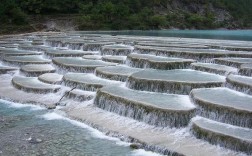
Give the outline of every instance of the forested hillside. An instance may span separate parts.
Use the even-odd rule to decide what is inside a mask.
[[[52,16],[57,18],[69,16],[76,26],[75,28],[81,30],[107,30],[111,29],[115,30],[126,29],[139,29],[143,30],[148,29],[176,28],[183,29],[204,29],[227,28],[233,29],[240,28],[251,28],[252,24],[252,0],[91,0],[12,0],[1,0],[0,7],[0,16],[2,32],[5,31],[15,30],[26,31],[43,28],[43,26],[34,25],[34,19],[38,22],[37,20]]]

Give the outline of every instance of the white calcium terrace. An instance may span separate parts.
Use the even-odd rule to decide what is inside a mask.
[[[243,64],[252,63],[252,58],[248,58],[244,57],[245,58],[218,58],[214,59],[214,62],[218,64],[226,65],[238,68],[242,66]]]
[[[247,76],[251,76],[252,78],[252,63],[245,63],[247,64],[243,64],[240,66],[239,73],[239,74]]]
[[[245,93],[252,95],[252,77],[243,76],[230,74],[230,75],[227,76],[226,81],[226,86],[232,89]]]
[[[231,51],[216,49],[203,49],[183,48],[177,48],[171,47],[169,48],[165,47],[161,47],[143,46],[135,46],[135,51],[139,53],[146,54],[150,54],[173,57],[180,57],[188,59],[192,59],[200,61],[208,61],[209,59],[223,57],[240,57],[250,58],[252,57],[252,53],[251,52],[241,51]]]
[[[125,56],[115,56],[111,55],[105,56],[107,55],[103,56],[102,55],[102,60],[106,62],[110,62],[124,64],[124,62],[125,62],[127,57]]]
[[[131,46],[123,45],[120,44],[116,45],[106,45],[102,47],[101,51],[101,55],[121,55],[125,56],[131,53],[132,53],[134,48]]]
[[[2,55],[9,56],[13,55],[15,56],[30,55],[39,55],[43,54],[41,52],[33,51],[22,50],[12,49],[2,49],[4,50],[0,50],[0,54]]]
[[[69,73],[65,75],[64,76],[63,78],[65,85],[72,87],[76,87],[81,89],[90,91],[94,91],[104,86],[113,85],[118,85],[122,84],[120,82],[108,80],[97,77],[96,76],[92,74],[80,73]]]
[[[75,89],[71,91],[69,92],[68,92],[66,97],[70,99],[73,99],[81,102],[86,101],[92,100],[95,96],[95,92],[88,91],[84,91],[79,89]]]
[[[210,142],[214,144],[220,144],[225,147],[233,149],[238,151],[242,151],[248,154],[248,155],[252,153],[251,145],[252,141],[252,131],[251,129],[243,128],[235,126],[231,126],[227,124],[225,124],[200,117],[196,117],[198,118],[193,119],[192,126],[193,133],[197,136],[197,138],[208,140]]]
[[[32,76],[30,75],[34,76],[38,76],[45,73],[52,73],[56,71],[56,70],[52,65],[48,64],[27,64],[29,65],[25,65],[21,66],[20,71],[24,72],[26,74]]]
[[[55,92],[59,90],[60,88],[60,86],[56,85],[47,84],[40,81],[39,81],[37,77],[26,77],[16,76],[12,78],[12,83],[16,88],[21,89],[28,92],[42,93]]]
[[[180,69],[189,68],[191,63],[195,62],[194,60],[190,59],[174,58],[168,57],[164,57],[152,55],[144,54],[130,54],[127,56],[127,60],[126,62],[128,66],[139,68],[149,68],[167,70],[176,69]]]
[[[236,68],[224,65],[215,64],[211,63],[192,63],[191,65],[192,69],[201,71],[206,72],[217,74],[223,75],[227,75],[231,73],[235,73],[234,74],[238,73],[238,69]]]
[[[187,69],[169,70],[156,70],[146,69],[139,72],[132,74],[127,80],[127,86],[132,89],[141,90],[151,91],[156,92],[172,93],[179,94],[189,94],[192,89],[197,88],[202,88],[219,87],[223,85],[225,81],[225,77],[213,74],[209,74],[209,73],[192,70]]]
[[[28,56],[24,55],[26,56],[12,56],[4,57],[4,61],[9,62],[7,63],[18,64],[47,64],[51,63],[51,60],[42,58],[41,56],[33,55],[26,55]]]
[[[136,68],[132,68],[127,66],[118,65],[116,66],[99,67],[97,67],[95,71],[95,75],[99,77],[112,80],[123,81],[123,82],[127,80],[126,79],[132,74],[140,71],[143,69]]]
[[[102,58],[102,56],[98,55],[85,55],[81,57],[84,59],[97,60],[101,60]],[[99,55],[99,52],[98,53]]]
[[[124,141],[132,143],[131,147],[140,148],[167,155],[226,155],[230,156],[239,155],[251,155],[251,130],[252,126],[251,105],[252,101],[251,90],[251,62],[252,54],[249,50],[252,42],[246,41],[236,41],[166,37],[155,37],[91,34],[80,32],[55,33],[49,32],[40,32],[36,33],[2,36],[0,38],[0,68],[0,98],[23,103],[41,104],[50,109],[56,108],[54,112],[65,114],[66,116],[83,122],[103,132],[107,135],[117,137]],[[39,76],[37,77],[23,77],[24,73],[27,76]]]
[[[124,87],[111,86],[107,86],[109,87],[104,87],[98,90],[97,95],[95,101],[95,105],[99,107],[108,111],[114,112],[121,115],[136,119],[137,120],[145,122],[152,125],[161,126],[166,126],[177,127],[186,126],[194,115],[195,107],[190,101],[188,96],[184,95],[177,95],[157,93],[153,93],[131,90]]]
[[[231,90],[232,89],[225,88],[219,87],[221,88],[208,88],[194,89],[190,94],[191,98],[200,108],[199,114],[202,116],[218,121],[227,123],[244,127],[248,127],[251,128],[252,126],[252,96],[246,95],[246,94]]]
[[[99,53],[100,52],[93,51],[89,51],[73,50],[47,50],[46,49],[45,54],[51,57],[80,57],[84,55],[94,55]]]
[[[62,75],[55,73],[47,73],[40,75],[38,78],[40,81],[51,84],[57,84],[61,82],[62,82],[63,78],[63,75]]]
[[[70,58],[64,57],[57,57],[52,59],[53,63],[64,69],[68,70],[69,71],[75,71],[88,72],[92,72],[94,71],[96,67],[111,66],[117,65],[114,63],[109,63],[99,60],[91,60],[80,58],[76,58],[68,57]]]

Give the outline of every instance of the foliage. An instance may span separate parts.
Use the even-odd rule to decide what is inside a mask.
[[[69,14],[79,14],[77,21],[80,30],[112,29],[118,30],[121,29],[155,29],[175,27],[176,28],[190,28],[203,29],[216,28],[221,26],[228,27],[228,20],[221,23],[216,22],[216,14],[212,8],[222,9],[230,12],[233,18],[232,20],[239,24],[240,27],[252,27],[252,21],[252,0],[175,0],[97,0],[22,0],[1,0],[0,7],[0,19],[2,24],[14,24],[18,25],[27,24],[27,17],[35,15],[46,15]],[[203,11],[197,10],[201,7],[203,7]],[[175,9],[174,6],[181,6]]]
[[[250,26],[251,28],[252,22],[252,10],[251,8],[252,4],[252,0],[212,0],[212,3],[217,7],[226,9],[230,11],[232,15],[235,19],[240,21],[243,26]]]
[[[18,6],[14,0],[5,0],[0,3],[0,16],[1,24],[15,24],[19,25],[26,24],[26,16],[24,12]]]

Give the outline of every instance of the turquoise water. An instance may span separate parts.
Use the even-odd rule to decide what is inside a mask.
[[[128,144],[120,141],[114,138],[108,137],[86,125],[73,120],[67,119],[45,109],[39,107],[17,104],[8,101],[0,100],[0,156],[25,156],[36,155],[43,156],[41,155],[50,156],[64,156],[68,155],[75,156],[87,156],[91,155],[100,156],[111,156],[145,155],[144,151],[138,150],[133,151]]]
[[[156,30],[148,31],[134,30],[131,30],[127,31],[105,31],[85,32],[77,32],[80,33],[93,33],[103,34],[122,35],[130,35],[149,36],[153,36],[168,37],[172,37],[191,38],[195,38],[214,39],[220,39],[231,40],[235,40],[252,41],[252,30]]]

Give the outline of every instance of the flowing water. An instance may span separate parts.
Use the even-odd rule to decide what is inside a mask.
[[[79,33],[83,34],[86,33],[103,34],[122,35],[127,35],[146,36],[153,36],[168,37],[172,37],[191,38],[195,38],[214,39],[235,40],[252,41],[252,30],[153,30],[149,31],[133,30],[126,30],[124,31],[109,31],[81,32],[76,32]]]
[[[95,155],[101,156],[118,155],[126,156],[137,155],[155,155],[157,154],[140,150],[133,150],[130,148],[128,143],[122,142],[118,139],[106,136],[100,132],[82,123],[65,118],[53,112],[51,112],[38,106],[26,105],[0,100],[0,139],[1,137],[0,146],[0,156],[32,155],[61,156],[68,155],[75,156],[86,155],[84,156]]]
[[[111,75],[103,76],[99,72],[98,67],[94,72],[96,66],[101,66],[115,65],[114,63],[110,63],[99,60],[91,60],[73,57],[82,50],[92,50],[92,53],[86,51],[87,54],[100,54],[104,49],[100,48],[109,40],[109,44],[122,43],[131,45],[138,44],[132,42],[132,36],[129,36],[126,41],[122,36],[115,35],[136,35],[133,37],[145,44],[146,40],[154,43],[153,48],[135,45],[135,51],[141,52],[141,47],[150,54],[165,56],[167,55],[166,47],[157,48],[156,42],[152,41],[152,37],[138,38],[137,35],[150,36],[220,39],[252,41],[252,30],[239,30],[235,31],[221,30],[198,31],[192,30],[159,30],[157,31],[128,31],[74,32],[64,34],[73,36],[73,41],[65,35],[61,42],[57,42],[57,38],[50,40],[50,34],[45,42],[46,46],[23,45],[19,45],[18,50],[22,49],[28,51],[40,51],[44,54],[40,56],[13,56],[8,58],[23,60],[29,63],[36,58],[37,62],[47,59],[52,59],[54,55],[57,56],[57,51],[62,49],[70,50],[72,54],[66,51],[60,53],[63,57],[53,59],[53,65],[56,69],[56,72],[66,76],[68,72],[92,72],[79,77],[75,74],[69,79],[81,81],[76,84],[66,81],[61,84],[62,89],[58,92],[39,96],[40,94],[26,93],[20,90],[13,89],[11,83],[12,78],[14,84],[20,81],[21,78],[16,76],[24,76],[25,72],[8,73],[4,76],[0,78],[0,90],[3,97],[15,100],[22,99],[30,99],[35,101],[38,96],[38,101],[54,103],[69,89],[67,86],[75,88],[77,86],[82,87],[81,83],[88,84],[89,88],[84,87],[81,89],[95,91],[100,82],[103,85],[112,84],[130,88],[135,91],[129,94],[129,88],[127,91],[108,90],[106,94],[110,93],[108,97],[120,97],[115,100],[101,96],[100,102],[93,105],[93,99],[86,105],[81,103],[80,107],[72,100],[61,101],[60,105],[54,110],[50,110],[44,109],[38,106],[20,104],[6,101],[0,99],[0,156],[33,155],[58,155],[62,156],[69,155],[77,156],[82,155],[122,156],[139,155],[158,155],[154,153],[141,150],[134,150],[130,147],[130,143],[124,142],[117,138],[109,137],[105,135],[114,136],[136,143],[144,143],[138,148],[141,148],[165,154],[172,154],[199,155],[243,155],[242,150],[234,151],[224,148],[218,146],[221,145],[225,147],[226,144],[217,139],[212,145],[202,139],[197,139],[191,132],[192,123],[190,119],[195,118],[195,114],[210,118],[213,113],[208,116],[198,112],[207,112],[208,109],[189,110],[185,120],[183,116],[176,116],[177,112],[171,115],[164,114],[164,121],[176,122],[184,123],[173,128],[165,128],[168,124],[159,127],[162,120],[162,116],[158,116],[159,112],[150,113],[149,109],[148,102],[156,104],[157,108],[151,107],[156,109],[162,106],[163,102],[172,101],[163,98],[163,92],[169,88],[176,94],[189,94],[193,88],[223,86],[226,77],[212,74],[207,74],[211,77],[206,77],[206,73],[198,72],[189,69],[177,70],[170,77],[164,74],[172,71],[157,71],[153,69],[143,70],[144,67],[160,69],[154,65],[149,67],[145,61],[137,73],[135,73],[126,81],[126,78],[115,80],[120,80],[125,82],[112,81]],[[224,53],[220,56],[225,57],[230,55],[229,49],[235,47],[237,51],[239,47],[246,51],[242,53],[236,52],[231,52],[232,56],[237,53],[244,58],[250,55],[252,42],[226,41],[212,40],[195,40],[177,38],[176,42],[180,42],[179,46],[183,45],[197,47],[195,48],[180,48],[179,51],[171,51],[176,55],[179,53],[186,53],[178,57],[196,59],[200,63],[206,62],[211,63],[216,56],[220,57],[219,53]],[[211,49],[204,49],[198,50],[197,46],[193,45],[196,41],[200,44],[205,44],[205,41],[212,41],[208,48],[218,48],[218,53]],[[125,107],[125,99],[130,101],[131,97],[134,104],[141,104],[148,107],[136,108],[138,107]],[[127,73],[121,67],[117,69],[109,72],[115,77],[115,72],[123,76],[128,77]],[[62,113],[62,109],[70,117],[76,119],[83,120],[86,124],[67,118]],[[195,79],[197,82],[214,82],[203,87],[204,83],[193,86]],[[24,86],[36,86],[38,82],[27,81],[28,83]],[[113,34],[113,36],[103,35],[98,37],[89,33]],[[86,44],[82,43],[87,36],[95,41],[89,43],[86,39]],[[171,84],[160,85],[167,80],[173,80]],[[12,65],[6,58],[2,65]],[[225,45],[220,49],[214,45],[220,43]],[[88,124],[105,132],[105,134],[87,125]],[[155,56],[154,61],[159,62],[161,57]],[[117,51],[121,47],[116,46],[111,52]],[[175,106],[178,100],[181,104],[181,99],[174,98]],[[187,97],[186,103],[190,103],[188,95],[182,95]],[[173,112],[177,107],[169,107]],[[148,121],[149,125],[138,121]],[[143,87],[138,84],[146,81]],[[165,42],[175,39],[164,40],[156,38]],[[53,51],[52,57],[49,53],[48,50]],[[197,52],[204,52],[201,57]],[[90,65],[91,64],[93,68],[85,68]],[[138,144],[133,144],[133,147],[138,147]],[[159,93],[151,93],[148,91],[154,91]],[[187,125],[185,129],[178,129]],[[68,104],[72,107],[63,107]],[[235,144],[234,148],[238,147],[242,147]],[[157,78],[162,80],[159,84]],[[246,152],[251,154],[249,148]],[[177,64],[175,68],[181,68]],[[26,76],[24,80],[30,80]],[[148,113],[142,113],[143,109]],[[188,40],[191,45],[184,45],[188,43]],[[129,61],[125,66],[130,65]],[[153,98],[152,94],[157,94]],[[159,102],[154,98],[160,99]],[[86,32],[90,34],[85,36]],[[70,67],[66,66],[71,63]],[[96,101],[98,96],[99,97],[97,92]],[[155,125],[154,130],[152,125]],[[96,76],[92,73],[95,72]]]

